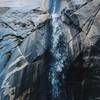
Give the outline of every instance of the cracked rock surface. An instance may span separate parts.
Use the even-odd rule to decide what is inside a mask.
[[[100,31],[100,0],[75,0],[77,1],[71,0],[42,0],[42,2],[34,0],[36,7],[31,7],[27,8],[23,7],[19,8],[11,7],[1,7],[0,10],[0,100],[100,100],[100,95],[99,93],[100,89]]]

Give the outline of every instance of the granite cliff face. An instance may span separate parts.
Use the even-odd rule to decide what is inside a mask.
[[[99,29],[100,23],[100,0],[34,0],[33,6],[27,7],[4,7],[0,8],[0,100],[99,100],[100,98],[99,92],[100,88],[99,84],[100,82],[99,68],[100,64],[100,27]]]

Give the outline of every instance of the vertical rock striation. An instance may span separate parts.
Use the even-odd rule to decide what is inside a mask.
[[[26,7],[28,8],[23,7],[17,8],[19,7],[14,7],[10,8],[6,7],[1,7],[0,10],[0,100],[99,100],[100,96],[99,95],[99,85],[100,77],[99,73],[100,47],[99,49],[100,33],[99,29],[100,23],[100,0],[42,0],[43,2],[40,0],[34,0],[34,6]]]

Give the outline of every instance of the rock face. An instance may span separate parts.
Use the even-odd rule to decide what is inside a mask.
[[[4,7],[0,8],[0,100],[99,100],[100,98],[99,92],[100,88],[99,84],[100,78],[99,72],[100,68],[99,69],[100,63],[100,33],[99,29],[100,23],[100,1],[98,0],[41,0],[34,0],[34,6],[28,7],[27,8],[23,7],[20,8],[16,7]]]

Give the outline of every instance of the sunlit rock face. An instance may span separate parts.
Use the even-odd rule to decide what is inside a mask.
[[[99,100],[100,97],[99,92],[100,88],[99,84],[100,78],[99,72],[100,60],[100,29],[99,30],[100,22],[100,0],[32,0],[34,1],[31,6],[23,7],[1,7],[0,10],[0,100]]]

